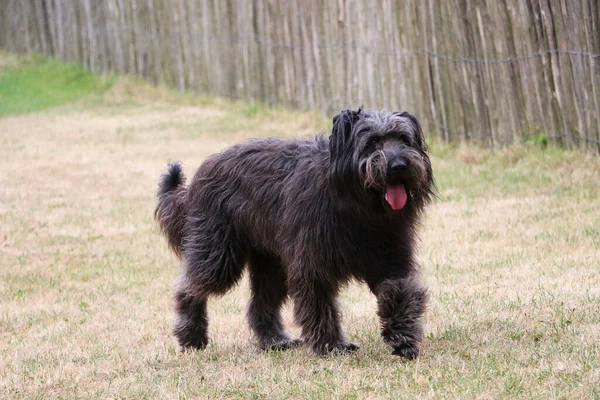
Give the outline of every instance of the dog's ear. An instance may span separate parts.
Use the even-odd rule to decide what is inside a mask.
[[[417,118],[408,112],[404,111],[405,112],[394,112],[393,114],[404,118],[410,123],[413,128],[415,142],[416,142],[423,152],[427,152],[428,149],[420,123]]]
[[[343,191],[345,187],[352,184],[352,180],[355,173],[352,169],[352,160],[353,148],[352,131],[354,126],[360,118],[362,113],[362,106],[356,111],[347,109],[341,112],[333,118],[333,125],[332,132],[329,138],[329,143],[331,164],[330,177],[332,184],[338,192]]]
[[[333,126],[330,138],[330,149],[332,153],[340,149],[336,146],[340,146],[344,147],[347,143],[352,131],[353,126],[359,119],[362,112],[362,106],[356,111],[347,109],[342,111],[337,115],[333,117]]]

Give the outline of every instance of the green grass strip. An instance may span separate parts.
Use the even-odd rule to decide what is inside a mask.
[[[0,116],[15,115],[38,111],[66,104],[87,95],[104,93],[111,85],[113,80],[95,75],[78,65],[69,63],[64,63],[39,56],[32,56],[25,59],[20,59],[17,64],[4,66],[0,62]]]

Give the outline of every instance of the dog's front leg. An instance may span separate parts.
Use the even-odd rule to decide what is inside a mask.
[[[425,310],[428,297],[427,291],[415,276],[406,278],[385,280],[378,285],[376,292],[378,304],[378,314],[381,324],[381,332],[384,342],[392,346],[394,355],[398,355],[410,359],[416,358],[419,354],[419,345],[423,336],[423,331],[421,318]]]
[[[325,354],[332,351],[353,351],[359,349],[359,345],[347,341],[341,327],[339,310],[336,299],[337,289],[320,282],[312,282],[304,280],[289,285],[293,288],[294,310],[296,323],[302,327],[302,340],[317,354]]]

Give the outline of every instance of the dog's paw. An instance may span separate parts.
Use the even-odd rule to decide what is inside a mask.
[[[400,356],[406,359],[410,360],[414,360],[419,356],[420,352],[419,348],[417,344],[410,344],[408,343],[401,346],[397,346],[393,347],[392,355]]]
[[[189,329],[187,325],[176,324],[173,332],[177,339],[181,352],[185,352],[189,350],[202,350],[207,346],[208,342],[208,337],[206,331],[201,329]]]
[[[356,343],[348,342],[341,342],[334,345],[330,345],[328,344],[321,348],[315,348],[315,353],[323,355],[331,353],[337,353],[352,352],[356,351],[360,349],[360,345]]]
[[[301,339],[285,339],[281,340],[263,347],[264,350],[269,351],[280,351],[294,348],[299,346],[303,343]]]
[[[347,343],[343,343],[339,346],[341,346],[340,350],[345,351],[351,352],[356,351],[360,349],[360,345],[358,343],[346,342]]]

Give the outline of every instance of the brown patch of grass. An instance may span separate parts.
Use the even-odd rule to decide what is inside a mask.
[[[252,346],[243,316],[249,293],[245,282],[226,297],[210,300],[211,342],[206,351],[178,354],[170,330],[172,315],[170,292],[179,269],[152,220],[157,180],[169,159],[183,160],[189,176],[206,156],[248,136],[308,135],[326,128],[329,120],[317,114],[292,112],[241,103],[192,100],[151,88],[116,87],[115,92],[43,113],[1,119],[0,156],[0,275],[0,391],[7,398],[57,397],[114,398],[430,398],[447,397],[472,398],[597,398],[600,394],[600,351],[596,340],[600,335],[600,201],[599,196],[600,164],[596,156],[523,147],[499,152],[432,146],[433,162],[441,198],[429,211],[423,226],[420,258],[433,297],[426,319],[426,339],[421,359],[409,363],[392,356],[380,340],[374,300],[365,287],[353,284],[343,292],[344,326],[350,338],[363,344],[361,350],[351,355],[315,357],[302,348],[286,352],[261,353]],[[297,335],[288,306],[284,314],[291,331]]]
[[[0,68],[14,68],[18,66],[21,62],[19,58],[19,57],[14,54],[5,52],[0,50]]]
[[[479,165],[485,161],[485,157],[490,154],[484,149],[463,143],[461,143],[458,148],[456,157],[458,161],[468,165]]]

